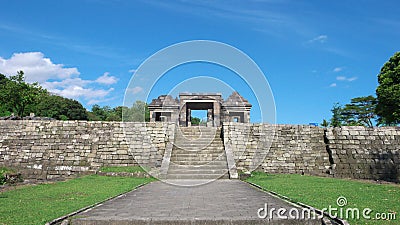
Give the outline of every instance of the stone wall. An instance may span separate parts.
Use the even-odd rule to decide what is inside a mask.
[[[400,178],[400,127],[385,127],[373,128],[359,127],[323,128],[311,126],[281,125],[251,124],[224,123],[223,129],[224,133],[224,143],[233,153],[236,164],[237,170],[253,170],[256,165],[261,165],[256,169],[271,173],[298,173],[345,178],[368,179],[382,180],[399,182]],[[262,162],[257,158],[264,158]]]
[[[399,182],[400,178],[400,127],[383,127],[377,128],[355,127],[344,127],[340,128],[331,128],[327,129],[328,151],[332,151],[332,157],[335,164],[335,177],[345,177],[365,179],[383,180]]]
[[[258,170],[262,170],[268,173],[293,173],[321,175],[326,175],[330,167],[329,155],[324,142],[324,129],[316,127],[310,126],[280,125],[252,124],[224,123],[223,129],[224,131],[224,145],[230,145],[233,152],[236,163],[237,169],[243,171],[252,170],[259,165]]]
[[[400,182],[400,127],[369,128],[361,127],[323,128],[308,126],[256,124],[224,123],[223,128],[224,144],[227,152],[231,152],[232,159],[227,163],[243,171],[256,169],[271,173],[293,173],[350,178],[383,180]],[[18,167],[26,178],[50,179],[85,173],[95,172],[100,166],[116,166],[143,165],[157,170],[161,165],[166,147],[172,145],[170,141],[174,139],[175,123],[146,123],[97,122],[77,121],[0,121],[0,166]]]
[[[95,172],[100,166],[119,166],[142,165],[152,168],[160,166],[167,142],[173,138],[175,125],[171,123],[132,123],[110,122],[64,121],[0,121],[0,166],[6,166],[18,168],[26,178],[50,179],[84,173]]]

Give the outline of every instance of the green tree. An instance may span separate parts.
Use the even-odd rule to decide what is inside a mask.
[[[92,110],[90,111],[94,114],[90,116],[92,120],[106,121],[108,117],[109,117],[112,112],[112,111],[111,107],[107,106],[100,107],[100,106],[96,104],[92,106]]]
[[[123,106],[118,106],[114,108],[113,108],[111,112],[109,114],[106,119],[108,121],[122,121],[122,115],[124,110],[128,110],[130,108]]]
[[[400,52],[396,52],[384,65],[381,70],[378,76],[378,82],[379,84],[376,90],[376,93],[378,102],[376,108],[376,112],[379,117],[378,120],[378,124],[387,125],[395,125],[400,123]]]
[[[6,94],[6,85],[9,80],[5,75],[1,74],[0,75],[0,116],[8,116],[11,114],[11,110],[12,110],[7,101]]]
[[[148,122],[150,117],[147,103],[138,100],[133,104],[131,108],[123,108],[122,115],[123,113],[123,120],[125,121],[140,122],[144,122],[144,121]]]
[[[373,127],[373,123],[372,120],[376,119],[375,109],[376,107],[376,98],[370,95],[365,97],[358,97],[351,99],[351,104],[346,104],[342,110],[341,114],[343,119],[343,125],[354,126],[364,126]]]
[[[41,96],[39,103],[33,106],[35,114],[41,117],[48,117],[60,120],[88,120],[87,110],[82,106],[82,104],[75,100],[66,98],[59,96],[46,93],[46,94]]]
[[[191,124],[194,125],[199,125],[201,121],[200,118],[195,117],[191,117]]]
[[[15,76],[10,76],[9,81],[4,81],[4,75],[2,76],[3,88],[0,95],[0,101],[2,105],[3,110],[7,108],[10,112],[14,112],[17,115],[22,117],[26,115],[26,109],[29,105],[33,104],[33,105],[37,103],[40,98],[45,92],[45,91],[37,82],[32,84],[26,83],[25,80],[23,71],[18,71]]]
[[[324,118],[321,124],[322,127],[329,127],[330,123],[325,119]]]
[[[343,122],[342,113],[341,115],[343,108],[342,110],[342,106],[338,103],[335,103],[332,109],[331,110],[332,114],[332,118],[330,119],[330,123],[332,127],[338,127],[342,126]]]

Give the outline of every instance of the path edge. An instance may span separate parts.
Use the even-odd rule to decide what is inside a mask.
[[[327,217],[330,222],[329,224],[332,224],[332,220],[335,224],[342,225],[350,225],[347,221],[342,219],[338,217],[334,217],[328,213],[316,208],[300,202],[295,201],[288,197],[280,194],[276,192],[268,190],[264,188],[257,184],[247,181],[242,181],[260,190],[273,196],[283,200],[291,204],[297,205],[308,209],[313,210],[319,214],[319,215],[323,215],[323,216],[322,220],[325,218]],[[324,223],[322,224],[328,224],[327,221],[322,221]]]
[[[52,220],[52,221],[45,223],[45,225],[53,225],[60,224],[65,220],[80,213],[91,209],[101,205],[106,202],[108,201],[122,197],[128,193],[136,190],[152,182],[154,181],[152,181],[150,182],[141,184],[137,186],[131,190],[127,191],[115,196],[107,198],[107,199],[101,201],[90,205],[63,216],[57,218]]]

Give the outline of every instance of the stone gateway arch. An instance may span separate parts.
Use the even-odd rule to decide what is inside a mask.
[[[155,122],[159,121],[166,122],[175,122],[181,126],[190,127],[191,125],[192,110],[207,110],[207,118],[205,123],[207,127],[217,127],[221,126],[223,122],[227,122],[250,123],[250,112],[252,105],[237,92],[233,92],[226,100],[223,100],[221,93],[180,93],[178,98],[174,98],[170,95],[162,95],[155,99],[149,104],[150,118],[150,122]]]

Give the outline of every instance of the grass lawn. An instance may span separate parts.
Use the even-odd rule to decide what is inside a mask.
[[[286,196],[297,202],[301,202],[320,209],[327,208],[331,205],[333,207],[340,208],[336,202],[339,196],[344,196],[347,200],[347,205],[343,207],[343,211],[347,208],[356,208],[360,209],[360,220],[354,219],[346,219],[351,224],[400,224],[400,185],[392,184],[378,184],[360,181],[341,179],[328,178],[309,176],[303,176],[296,174],[279,174],[273,175],[256,172],[246,181],[257,184],[266,190],[273,191]],[[376,213],[396,213],[396,219],[391,221],[371,219],[375,217]],[[370,220],[362,218],[362,210],[369,207],[372,211],[369,215],[371,216]]]
[[[144,171],[146,170],[139,166],[122,166],[124,167],[118,166],[114,166],[110,167],[101,167],[99,170],[99,171],[104,172],[124,172],[131,173],[142,172],[146,172]]]
[[[18,187],[17,189],[0,193],[0,224],[43,224],[54,219],[95,203],[117,195],[124,192],[131,190],[141,184],[155,180],[152,178],[112,177],[91,175],[70,180],[63,182],[59,182],[29,186]]]

